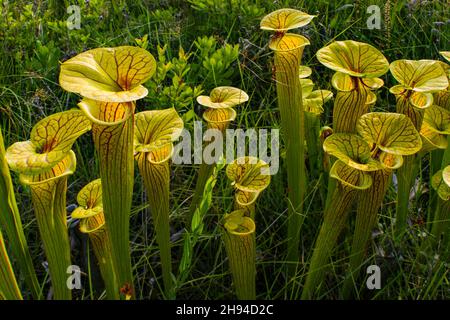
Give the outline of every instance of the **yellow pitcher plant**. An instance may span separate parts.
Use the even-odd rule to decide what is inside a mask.
[[[173,152],[173,142],[178,139],[181,134],[184,125],[182,120],[174,108],[162,110],[147,111],[136,114],[136,126],[134,142],[135,151],[135,155],[140,173],[143,179],[149,201],[150,209],[155,227],[156,237],[160,252],[162,271],[166,298],[174,298],[174,285],[172,275],[172,264],[170,242],[170,231],[169,220],[170,210],[169,206],[170,186],[170,166],[169,161]]]
[[[249,97],[244,91],[237,88],[226,86],[216,87],[211,91],[209,96],[201,96],[197,97],[197,102],[201,105],[207,108],[203,114],[203,118],[207,123],[207,129],[215,129],[220,131],[224,135],[230,123],[235,119],[237,114],[233,107],[248,101]],[[189,217],[191,218],[198,207],[202,197],[206,182],[211,175],[214,168],[214,164],[208,164],[202,161],[199,171],[196,186],[189,210]]]
[[[86,51],[64,62],[61,66],[61,71],[59,81],[62,88],[68,91],[80,94],[84,98],[79,104],[80,108],[92,122],[93,138],[100,165],[100,174],[102,182],[104,212],[107,232],[112,242],[112,254],[118,282],[120,288],[134,293],[129,241],[129,226],[134,178],[133,142],[134,132],[134,114],[137,100],[147,96],[148,90],[142,85],[154,74],[156,67],[156,62],[153,56],[147,51],[138,47],[122,46],[113,48],[99,48]]]
[[[438,201],[432,226],[431,233],[434,242],[440,245],[441,249],[447,256],[450,251],[449,247],[450,243],[450,165],[448,165],[443,169],[438,171],[432,178],[432,186],[436,191],[438,195]]]
[[[254,300],[256,297],[256,265],[255,221],[255,203],[261,192],[269,186],[271,177],[268,164],[258,158],[246,156],[237,159],[227,165],[226,173],[231,183],[235,190],[234,207],[234,211],[224,216],[224,224],[223,237],[235,288],[238,299],[245,300]]]
[[[300,231],[304,218],[304,200],[307,183],[307,178],[305,164],[305,119],[302,95],[302,90],[299,75],[309,73],[308,68],[300,68],[304,48],[311,43],[305,36],[287,32],[287,31],[308,25],[315,16],[294,9],[281,9],[270,13],[263,18],[260,23],[260,29],[274,32],[269,42],[269,47],[274,53],[274,72],[276,84],[278,101],[281,117],[281,122],[286,152],[286,160],[288,184],[288,216],[287,223],[288,227],[287,242],[287,262],[299,262],[299,247]],[[289,264],[288,271],[289,275],[293,276],[295,272],[295,264]]]
[[[402,114],[378,112],[364,114],[359,120],[357,126],[357,132],[371,147],[371,151],[372,157],[379,160],[383,168],[369,173],[372,178],[372,184],[368,189],[360,192],[357,201],[357,213],[351,251],[350,256],[348,276],[344,282],[342,291],[344,298],[349,298],[355,285],[360,267],[363,262],[372,230],[376,224],[378,211],[381,205],[390,182],[393,170],[398,169],[403,163],[403,156],[406,156],[417,153],[422,147],[422,142],[419,134],[409,118]]]
[[[74,219],[80,219],[79,230],[83,233],[88,235],[95,255],[99,265],[100,272],[104,282],[108,299],[112,300],[116,300],[120,299],[120,288],[118,288],[114,269],[111,248],[111,242],[106,231],[103,209],[101,180],[97,179],[84,186],[80,191],[77,196],[78,207],[73,211],[71,217]],[[124,299],[129,298],[125,295]]]
[[[314,250],[302,297],[306,299],[314,296],[318,286],[322,281],[327,261],[338,237],[344,226],[353,202],[358,198],[358,212],[350,264],[353,272],[357,269],[364,254],[372,227],[376,220],[376,216],[388,184],[391,170],[396,169],[402,165],[402,156],[418,152],[422,145],[420,137],[410,120],[405,115],[375,112],[363,115],[358,122],[356,131],[360,134],[336,133],[331,135],[324,141],[324,150],[338,159],[334,164],[330,172],[330,177],[340,181],[332,196],[330,204],[325,208],[324,219]]]
[[[226,174],[235,190],[234,207],[235,210],[241,210],[245,212],[245,216],[249,216],[250,218],[255,219],[255,204],[257,199],[262,191],[267,188],[270,183],[270,170],[268,165],[264,161],[254,157],[242,157],[235,160],[227,166]]]
[[[54,292],[54,299],[71,299],[71,293],[66,284],[67,276],[67,268],[71,265],[70,248],[67,225],[66,208],[67,177],[75,172],[76,158],[71,148],[77,138],[92,128],[90,122],[80,110],[71,110],[54,114],[38,122],[33,128],[31,132],[30,140],[15,143],[7,149],[6,158],[11,169],[19,173],[21,183],[30,187],[34,211],[47,259]]]
[[[338,91],[334,101],[333,118],[333,128],[336,133],[346,132],[347,133],[355,133],[357,121],[361,116],[369,111],[369,106],[376,101],[376,94],[371,91],[381,88],[384,83],[380,76],[384,75],[389,69],[389,64],[387,60],[379,50],[369,44],[350,40],[344,41],[336,41],[325,47],[319,50],[316,54],[317,59],[325,66],[335,71],[335,73],[332,78],[332,85]]]
[[[390,71],[399,84],[390,88],[390,92],[396,96],[396,104],[397,112],[407,115],[412,121],[417,130],[420,131],[422,125],[425,109],[433,105],[433,93],[447,89],[449,83],[446,75],[439,62],[431,60],[398,60],[390,63]],[[398,238],[405,232],[408,213],[410,191],[414,182],[415,172],[418,166],[419,156],[413,155],[409,157],[405,157],[403,166],[398,172],[398,191],[396,217],[396,232]]]

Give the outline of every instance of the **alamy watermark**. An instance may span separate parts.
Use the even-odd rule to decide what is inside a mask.
[[[210,165],[218,163],[224,156],[226,163],[230,163],[237,159],[239,164],[243,164],[245,155],[251,157],[249,163],[256,162],[256,158],[262,160],[268,164],[270,172],[265,174],[275,175],[279,169],[279,158],[280,138],[279,129],[256,129],[252,128],[248,129],[227,129],[224,134],[219,129],[207,129],[203,134],[202,121],[194,121],[193,138],[189,130],[184,129],[181,134],[181,141],[175,144],[172,158],[173,164],[198,164],[205,163]]]

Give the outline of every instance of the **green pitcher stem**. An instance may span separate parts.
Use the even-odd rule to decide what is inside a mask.
[[[156,237],[160,253],[163,279],[166,297],[173,298],[174,282],[172,278],[172,261],[171,256],[170,233],[169,216],[170,212],[169,207],[170,185],[170,175],[169,160],[159,164],[151,164],[146,158],[146,154],[142,153],[138,160],[138,164],[139,170],[143,178],[147,193],[150,209],[155,227]]]
[[[48,266],[52,284],[54,291],[54,299],[59,300],[71,300],[71,291],[67,285],[67,281],[68,275],[67,270],[71,263],[70,246],[67,225],[66,200],[67,184],[68,176],[64,176],[51,180],[45,180],[39,183],[35,183],[30,185],[33,204],[36,218],[44,248],[45,254],[48,262]]]
[[[0,232],[0,300],[21,300],[23,299],[14,274],[13,269],[8,256],[1,231]]]
[[[232,275],[237,297],[239,300],[256,300],[256,265],[255,267],[256,254],[255,233],[241,235],[233,234],[224,229],[222,234],[224,240],[226,252],[229,260],[229,264]]]
[[[301,299],[311,299],[315,297],[318,290],[324,279],[326,267],[333,249],[339,235],[346,224],[348,215],[354,200],[357,195],[356,190],[348,187],[344,187],[339,183],[335,189],[330,205],[325,209],[324,218],[319,234],[317,238],[304,288],[303,289]]]
[[[320,127],[320,120],[318,116],[309,112],[305,112],[305,134],[307,146],[308,156],[310,168],[311,171],[310,175],[312,179],[318,179],[321,166],[322,166],[322,159],[320,149],[319,137]]]
[[[295,275],[297,264],[299,260],[299,249],[300,231],[305,217],[303,208],[304,204],[305,189],[308,183],[305,168],[305,119],[302,101],[301,85],[299,79],[299,68],[303,51],[303,47],[286,52],[282,51],[276,51],[274,56],[277,94],[282,123],[283,137],[285,143],[286,153],[286,161],[288,184],[288,217],[287,222],[288,228],[287,247],[288,276],[291,277]]]
[[[349,264],[348,274],[343,286],[342,293],[343,298],[348,300],[352,295],[352,289],[355,288],[355,284],[358,279],[360,269],[364,259],[373,228],[375,227],[377,219],[377,215],[390,182],[392,171],[378,170],[370,174],[373,180],[372,184],[370,188],[359,193],[357,209],[357,213],[355,227]]]
[[[418,161],[420,162],[419,155],[413,155],[411,156],[404,157],[404,162],[401,168],[399,168],[397,172],[398,190],[396,214],[396,223],[395,230],[397,238],[401,237],[404,233],[406,229],[408,212],[410,192],[414,182],[414,170]],[[416,108],[410,104],[407,97],[403,95],[398,95],[397,100],[396,111],[406,115],[410,118],[415,127],[419,132],[423,121],[424,111]]]
[[[105,228],[103,227],[89,234],[89,238],[92,244],[93,250],[99,264],[100,271],[105,284],[107,298],[111,300],[120,300],[120,288],[117,287],[117,280],[116,282],[112,256],[111,243],[109,239]]]
[[[9,245],[11,246],[11,250],[17,259],[17,263],[28,287],[34,299],[39,299],[42,297],[38,280],[35,271],[32,258],[30,254],[23,227],[16,201],[14,193],[14,189],[8,165],[5,158],[5,152],[2,134],[0,129],[0,194],[2,195],[0,201],[0,224],[9,240]]]
[[[450,234],[450,200],[445,201],[439,198],[437,202],[437,206],[431,231],[431,236],[434,242],[439,243],[440,241],[440,247],[444,248],[444,250],[448,250]]]
[[[129,239],[129,222],[131,210],[134,176],[133,138],[134,136],[134,112],[129,118],[120,124],[108,126],[95,123],[92,126],[94,141],[98,156],[100,168],[100,174],[102,181],[103,202],[106,225],[108,236],[111,240],[114,266],[119,288],[127,288],[131,289],[131,294],[134,299],[134,292],[131,262]],[[111,121],[114,119],[99,119],[105,121]]]
[[[364,86],[358,78],[353,78],[356,87],[354,90],[346,92],[338,91],[334,102],[333,115],[333,128],[335,133],[356,133],[356,125],[359,118],[369,110],[369,105],[365,103],[367,102],[368,89],[364,87]]]

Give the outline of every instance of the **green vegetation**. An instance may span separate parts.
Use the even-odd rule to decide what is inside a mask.
[[[448,52],[450,17],[447,1],[340,1],[198,0],[80,1],[80,30],[67,28],[67,8],[73,1],[0,1],[0,145],[0,217],[0,276],[0,299],[62,299],[228,299],[237,298],[282,299],[316,298],[321,299],[448,299],[450,244],[449,216],[450,115]],[[195,121],[203,121],[204,126],[226,129],[281,129],[280,170],[258,186],[236,178],[225,165],[171,164],[172,144],[182,127],[193,134]],[[287,21],[285,26],[260,23],[271,12],[284,8],[301,9],[308,21]],[[366,267],[376,264],[382,269],[382,288],[377,290],[366,289]],[[214,93],[225,89],[240,92],[239,100],[215,109]],[[68,265],[80,265],[82,288],[69,291],[66,286]],[[367,29],[368,5],[381,6],[381,29]],[[174,114],[173,132],[157,134],[161,120],[148,124],[165,113]],[[344,58],[357,51],[370,53],[362,69],[358,61]],[[288,48],[296,52],[292,68],[285,66]],[[425,77],[404,70],[421,69],[421,63],[430,69]],[[152,134],[138,134],[140,125],[153,127]],[[249,250],[245,261],[235,254],[237,250]],[[124,57],[123,61],[108,60],[111,53]],[[125,63],[130,55],[144,64]],[[358,107],[347,118],[348,106]]]

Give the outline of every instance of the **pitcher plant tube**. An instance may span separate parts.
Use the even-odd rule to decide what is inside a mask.
[[[333,92],[326,90],[313,90],[314,84],[312,80],[303,78],[301,74],[300,79],[305,117],[305,132],[308,156],[308,160],[310,171],[310,175],[312,179],[318,179],[323,167],[321,165],[323,160],[320,139],[320,117],[324,110],[322,105],[333,97]]]
[[[0,300],[21,300],[23,299],[9,258],[5,245],[2,233],[0,230]]]
[[[249,97],[245,92],[237,88],[226,86],[216,87],[211,91],[209,96],[201,96],[197,97],[197,102],[201,105],[207,108],[203,114],[203,118],[207,123],[207,129],[214,129],[219,130],[224,136],[228,126],[236,117],[236,112],[233,107],[248,101]],[[211,175],[215,165],[214,163],[206,163],[203,158],[199,171],[194,193],[189,210],[189,223],[202,198],[206,182]],[[219,154],[215,156],[219,159]]]
[[[108,299],[112,300],[116,300],[120,299],[120,291],[114,270],[111,248],[111,242],[106,231],[103,209],[101,180],[97,179],[84,186],[77,195],[77,201],[79,206],[75,209],[71,215],[72,219],[80,219],[79,230],[83,233],[88,235],[92,245],[93,251],[99,265],[100,272],[104,282]],[[125,296],[124,299],[130,298]]]
[[[379,50],[369,44],[350,40],[344,41],[336,41],[325,47],[319,50],[316,54],[317,59],[325,66],[335,71],[332,80],[333,87],[338,91],[334,100],[333,119],[333,128],[335,133],[356,133],[356,125],[358,120],[361,116],[369,111],[369,106],[376,101],[376,95],[372,91],[381,88],[384,83],[380,76],[384,75],[389,69],[389,64],[387,60]]]
[[[289,262],[299,262],[299,248],[300,230],[304,220],[304,202],[306,187],[308,185],[305,164],[305,130],[304,109],[302,101],[302,90],[299,76],[301,70],[307,74],[308,70],[300,67],[304,48],[311,43],[306,37],[297,34],[287,33],[287,31],[308,25],[315,16],[293,9],[279,9],[265,16],[260,23],[260,29],[274,32],[269,42],[269,47],[274,53],[274,70],[278,102],[281,116],[281,124],[286,153],[286,161],[288,184],[288,219],[287,248],[288,276],[293,277],[296,271],[295,265]]]
[[[406,115],[395,113],[374,112],[363,115],[359,120],[357,126],[357,132],[371,147],[371,157],[380,161],[383,168],[368,173],[372,176],[372,185],[367,189],[359,192],[357,203],[357,214],[350,256],[348,277],[345,279],[342,292],[344,298],[349,298],[352,294],[352,290],[357,282],[359,270],[363,262],[372,231],[376,224],[378,211],[381,206],[391,178],[393,170],[397,169],[403,164],[403,156],[405,156],[417,153],[422,148],[422,142],[419,134],[410,119]]]
[[[444,90],[448,87],[449,83],[446,75],[439,62],[431,60],[398,60],[391,63],[390,70],[393,77],[400,83],[390,88],[390,92],[396,96],[396,106],[397,112],[407,115],[411,120],[418,131],[420,131],[422,125],[424,114],[424,110],[433,104],[433,93]],[[418,169],[419,162],[420,158],[415,155],[404,158],[404,164],[397,173],[398,187],[398,192],[396,214],[396,235],[398,240],[403,235],[406,229],[409,204],[410,191],[414,182],[415,173]]]
[[[134,177],[134,170],[133,149],[135,101],[144,97],[148,94],[148,90],[142,85],[154,74],[156,67],[156,62],[153,56],[144,49],[128,46],[123,46],[112,48],[97,48],[82,53],[64,62],[61,66],[61,71],[59,81],[62,88],[68,91],[80,94],[84,98],[78,105],[92,122],[93,138],[100,166],[106,231],[112,242],[112,252],[115,271],[120,288],[130,291],[134,298],[134,291],[129,242],[129,225]]]
[[[237,298],[241,300],[256,300],[256,264],[255,266],[256,256],[255,231],[256,227],[253,219],[245,215],[245,211],[238,210],[224,216],[224,223],[223,238],[235,289]]]
[[[9,241],[12,253],[17,260],[17,264],[21,273],[24,277],[26,284],[34,299],[40,299],[41,295],[39,283],[35,271],[24,232],[23,227],[14,192],[14,189],[8,165],[5,156],[6,151],[4,145],[2,133],[0,128],[0,227],[4,230]]]
[[[71,299],[71,291],[66,284],[67,276],[66,270],[71,264],[70,247],[68,235],[66,211],[66,196],[68,176],[75,172],[76,158],[71,148],[77,138],[92,128],[90,122],[79,109],[54,114],[40,121],[33,127],[29,141],[15,143],[7,149],[6,158],[11,169],[19,173],[21,183],[30,187],[34,211],[47,260],[54,293],[54,298],[60,300]]]
[[[170,228],[169,221],[170,209],[169,205],[170,187],[170,166],[169,161],[173,152],[173,142],[179,138],[183,129],[183,121],[174,108],[169,108],[171,109],[147,111],[136,114],[136,126],[134,142],[135,150],[135,156],[141,176],[142,175],[148,198],[156,234],[156,239],[160,250],[161,264],[166,298],[174,298],[174,283],[172,275],[172,264],[170,242]]]

